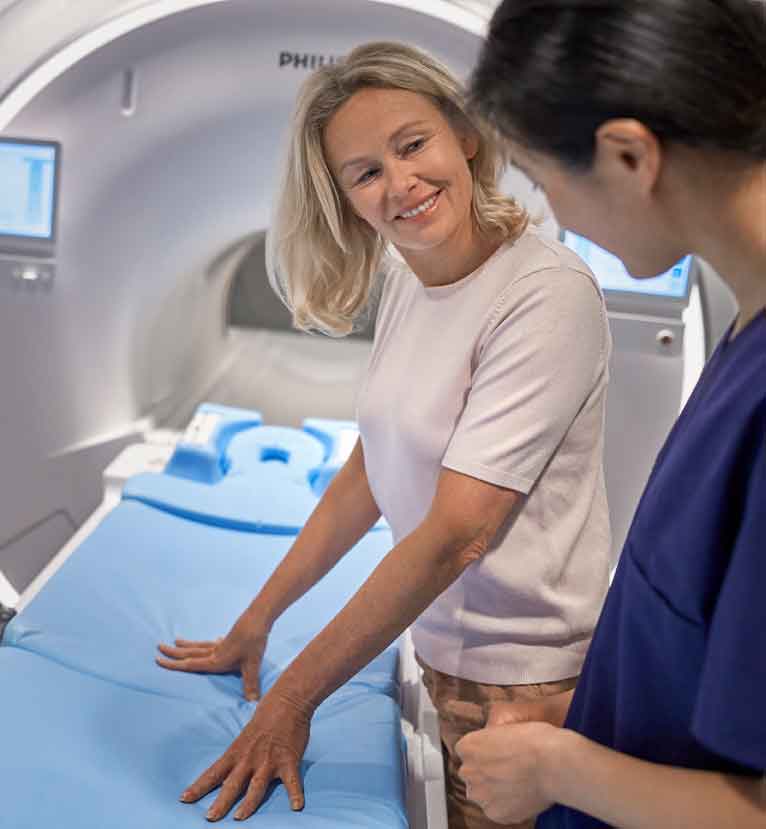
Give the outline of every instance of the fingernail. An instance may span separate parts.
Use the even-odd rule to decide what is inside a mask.
[[[234,819],[238,821],[240,821],[244,819],[244,813],[237,811],[234,815]]]
[[[180,798],[180,802],[188,802],[190,798],[190,794],[189,791],[185,791],[181,794]]]

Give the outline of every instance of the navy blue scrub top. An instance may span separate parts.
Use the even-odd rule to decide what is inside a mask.
[[[694,391],[658,457],[635,516],[578,684],[565,726],[618,751],[655,763],[722,772],[761,776],[766,768],[766,313],[761,313],[730,343],[728,333],[708,363]],[[536,829],[591,829],[608,825],[576,811],[556,805],[538,818]]]

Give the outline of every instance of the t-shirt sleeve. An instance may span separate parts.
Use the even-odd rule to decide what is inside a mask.
[[[758,772],[766,771],[766,706],[764,694],[766,687],[766,435],[764,435],[749,481],[741,523],[712,616],[708,633],[705,659],[692,724],[692,733],[705,747],[734,762]]]
[[[528,495],[576,417],[598,386],[606,382],[610,340],[603,299],[590,277],[573,269],[559,268],[534,272],[516,281],[501,298],[479,352],[466,402],[441,464],[454,470]]]

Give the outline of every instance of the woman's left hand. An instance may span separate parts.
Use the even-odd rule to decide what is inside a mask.
[[[488,818],[499,823],[515,823],[531,819],[553,804],[545,791],[542,759],[560,729],[545,722],[528,722],[511,725],[491,725],[481,730],[470,733],[457,743],[456,750],[462,761],[459,774],[466,784],[468,798],[482,807]]]
[[[182,802],[195,802],[220,785],[221,792],[206,814],[208,820],[215,821],[225,817],[241,795],[245,795],[235,814],[236,819],[245,819],[255,812],[273,780],[280,778],[287,790],[292,809],[299,810],[304,807],[304,796],[300,772],[300,763],[308,743],[312,708],[286,693],[280,693],[275,686],[259,703],[252,719],[223,755],[181,795]]]

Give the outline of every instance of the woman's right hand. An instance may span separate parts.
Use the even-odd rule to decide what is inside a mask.
[[[175,645],[159,644],[158,649],[165,657],[156,657],[157,664],[166,669],[185,672],[214,673],[219,674],[239,671],[242,675],[244,695],[249,700],[257,700],[261,697],[260,682],[260,668],[269,633],[246,611],[238,620],[226,636],[213,641],[191,641],[183,639],[175,639]]]

